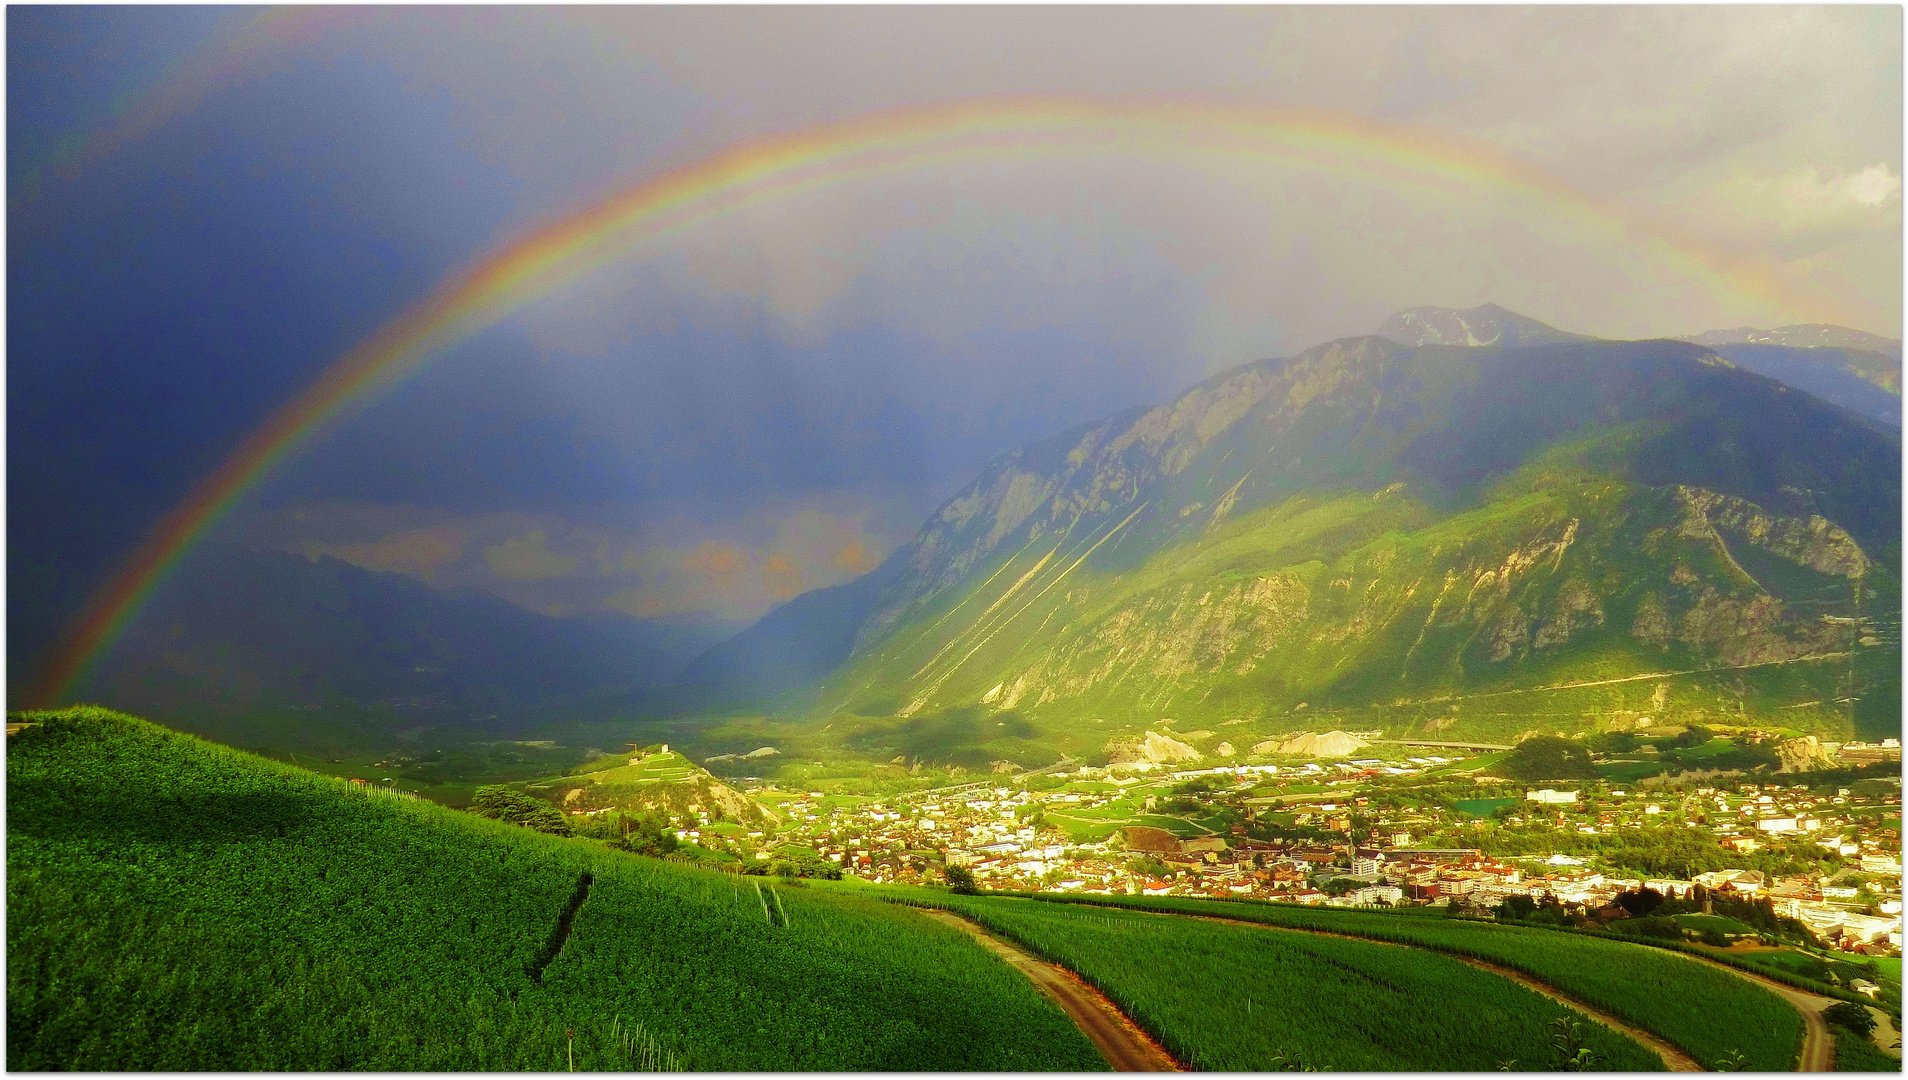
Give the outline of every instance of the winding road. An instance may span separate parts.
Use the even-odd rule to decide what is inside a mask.
[[[995,954],[1027,976],[1043,992],[1056,1002],[1094,1043],[1115,1071],[1188,1071],[1103,995],[1066,969],[1036,957],[1013,944],[994,937],[979,926],[952,913],[934,909],[916,909],[927,916],[967,932]]]

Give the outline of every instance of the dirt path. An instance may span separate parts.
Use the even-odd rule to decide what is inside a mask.
[[[1868,1011],[1876,1021],[1876,1026],[1869,1037],[1876,1047],[1884,1053],[1899,1060],[1903,1058],[1903,1049],[1895,1045],[1901,1038],[1901,1033],[1897,1031],[1892,1016],[1879,1009],[1869,1005]]]
[[[1029,978],[1042,991],[1055,1001],[1095,1044],[1115,1071],[1186,1071],[1186,1067],[1175,1061],[1161,1046],[1132,1022],[1104,995],[1067,970],[1036,957],[1013,944],[995,937],[975,924],[949,912],[931,909],[918,909],[925,915],[961,929]]]

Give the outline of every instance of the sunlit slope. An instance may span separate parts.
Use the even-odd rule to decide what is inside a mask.
[[[1603,343],[1520,349],[1413,349],[1378,339],[1353,339],[1278,365],[1241,369],[1154,411],[1029,448],[999,464],[923,529],[909,576],[887,593],[852,660],[823,684],[822,713],[953,724],[942,741],[979,741],[1009,760],[1017,739],[1091,749],[1083,723],[1178,719],[1181,727],[1246,718],[1274,728],[1304,724],[1323,711],[1354,711],[1348,722],[1418,733],[1497,734],[1627,707],[1692,715],[1780,713],[1788,726],[1846,732],[1850,678],[1873,727],[1899,725],[1899,711],[1881,685],[1899,652],[1899,445],[1885,429],[1677,342]],[[1672,676],[1563,692],[1552,687],[1641,676]],[[862,737],[871,752],[909,738]]]
[[[958,932],[873,900],[782,885],[758,896],[753,882],[631,856],[349,786],[99,710],[29,716],[42,722],[8,738],[8,1063],[13,1070],[625,1070],[666,1067],[724,1071],[1104,1068],[1090,1042],[1022,978]]]

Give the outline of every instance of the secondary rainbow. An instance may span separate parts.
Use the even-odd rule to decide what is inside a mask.
[[[57,703],[110,647],[171,567],[248,489],[328,423],[367,403],[457,342],[636,247],[749,205],[830,184],[969,160],[1027,160],[1045,157],[1142,157],[1194,164],[1207,159],[1347,174],[1410,191],[1441,190],[1460,198],[1499,198],[1503,211],[1547,222],[1567,221],[1609,244],[1649,250],[1678,272],[1724,294],[1750,295],[1767,305],[1767,285],[1690,245],[1676,242],[1542,172],[1484,148],[1406,128],[1333,113],[1220,102],[1021,97],[977,100],[899,109],[747,141],[628,186],[528,232],[443,281],[342,357],[246,438],[215,471],[201,479],[94,596],[65,632],[29,697],[38,706]]]

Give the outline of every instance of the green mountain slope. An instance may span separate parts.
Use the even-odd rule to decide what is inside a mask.
[[[974,762],[1097,751],[1110,734],[1174,717],[1182,729],[1236,722],[1232,744],[1334,715],[1342,726],[1481,736],[1647,715],[1780,717],[1786,726],[1846,732],[1852,678],[1864,727],[1899,726],[1889,689],[1899,621],[1899,441],[1892,431],[1684,343],[1580,341],[1509,349],[1410,345],[1362,337],[1225,373],[1166,405],[1077,430],[1006,456],[929,522],[862,630],[855,657],[824,682],[815,715],[835,717],[868,752],[934,744]]]
[[[965,934],[869,897],[776,885],[760,893],[750,881],[615,852],[586,840],[561,839],[296,770],[98,709],[13,717],[39,723],[7,738],[7,1064],[10,1069],[396,1071],[700,1069],[710,1071],[1103,1069],[1104,1061],[1062,1012]]]

